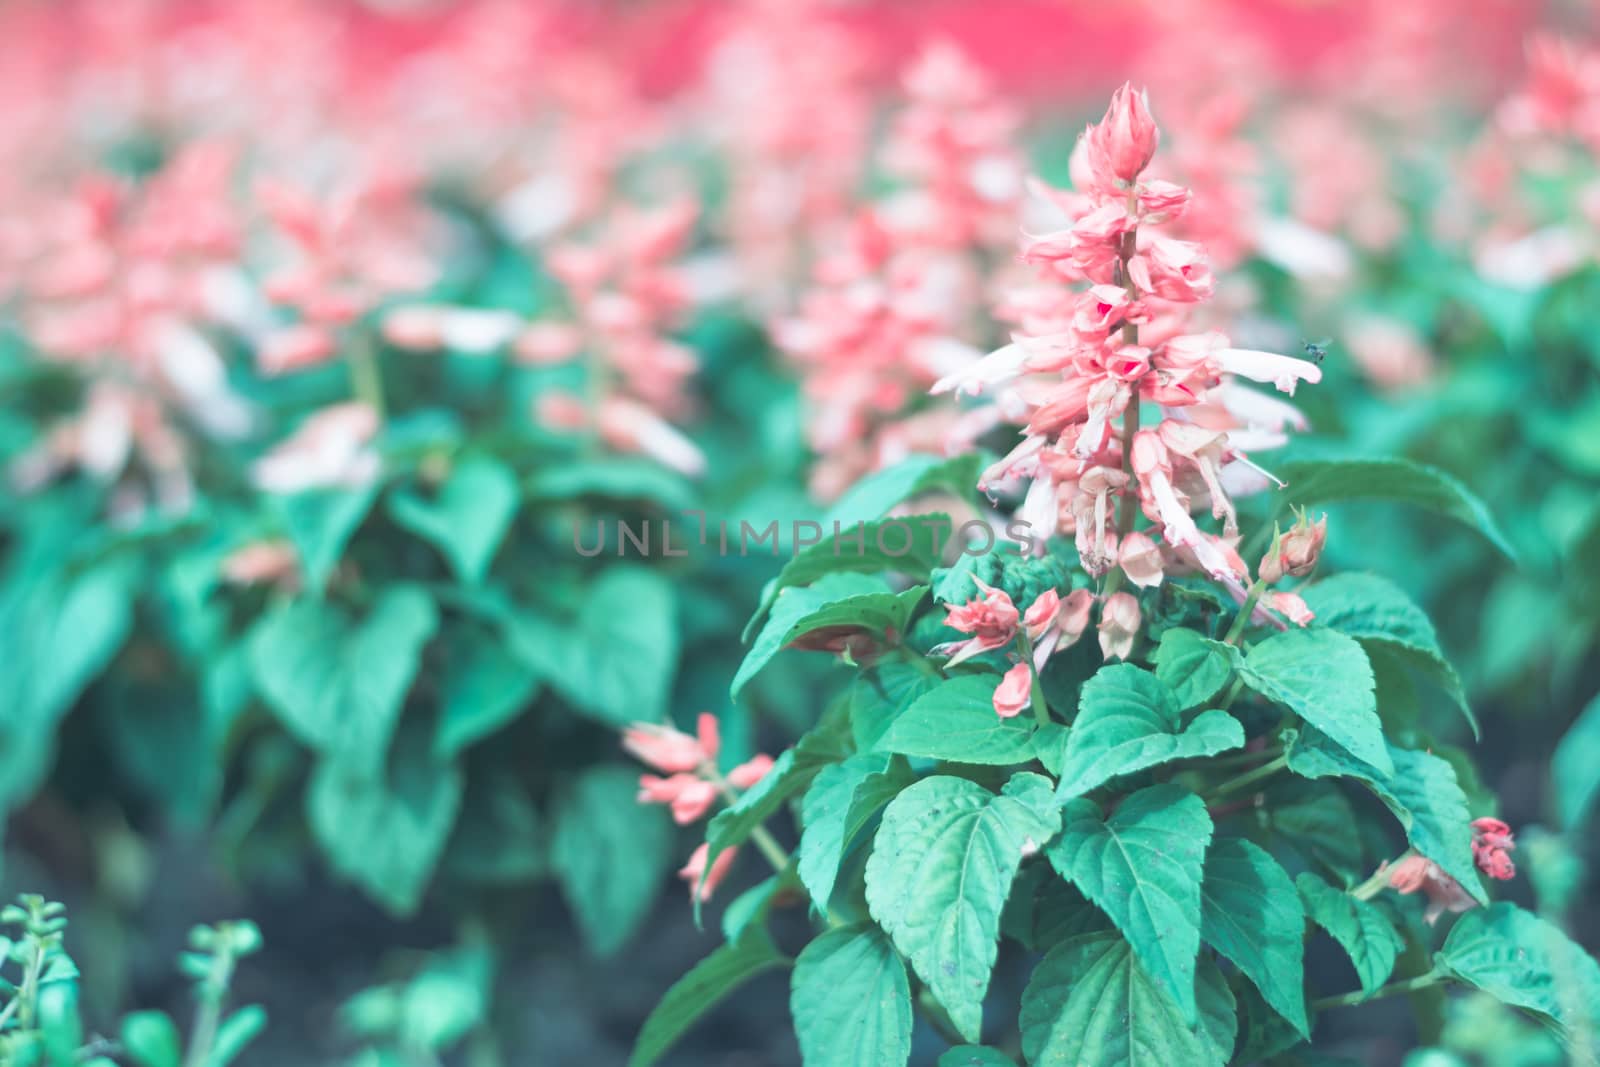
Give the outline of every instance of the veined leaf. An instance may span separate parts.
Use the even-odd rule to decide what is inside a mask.
[[[869,910],[947,1011],[963,1038],[979,1040],[982,1004],[996,956],[1001,913],[1027,841],[1037,845],[1053,836],[1061,818],[1046,778],[1022,772],[1014,776],[998,797],[974,782],[949,776],[929,777],[903,791],[886,809],[866,870],[866,894]]]
[[[1030,715],[1002,718],[994,711],[993,694],[1001,679],[994,674],[965,674],[946,680],[917,699],[891,723],[876,747],[891,752],[955,762],[990,765],[1010,765],[1030,762],[1034,757],[1032,738],[1034,722]]]
[[[805,1067],[894,1067],[905,1064],[910,1057],[913,1016],[909,984],[903,963],[883,932],[869,923],[830,930],[816,938],[798,955],[793,972],[790,1005]]]
[[[1245,839],[1227,838],[1213,842],[1206,856],[1202,892],[1202,938],[1233,963],[1255,984],[1269,1004],[1306,1037],[1311,1036],[1304,996],[1303,940],[1306,920],[1294,884],[1272,856]]]
[[[1436,863],[1480,903],[1488,903],[1473,860],[1470,845],[1472,837],[1467,801],[1448,762],[1432,754],[1389,746],[1388,753],[1394,774],[1384,774],[1358,760],[1315,730],[1305,729],[1291,742],[1287,753],[1289,770],[1308,778],[1343,776],[1355,778],[1370,789],[1400,821],[1411,846]]]
[[[1418,506],[1453,519],[1476,530],[1511,561],[1517,558],[1514,550],[1483,502],[1453,476],[1434,468],[1399,458],[1312,460],[1287,462],[1276,470],[1288,486],[1274,497],[1282,506],[1306,506],[1352,500],[1389,500]]]
[[[1468,703],[1460,678],[1440,648],[1434,628],[1425,613],[1400,588],[1388,580],[1372,574],[1340,574],[1305,587],[1301,593],[1316,617],[1316,624],[1347,634],[1364,644],[1389,650],[1408,666],[1434,681],[1449,695],[1466,717],[1476,738],[1481,731]]]
[[[1435,965],[1445,973],[1529,1014],[1551,1028],[1577,1055],[1581,1063],[1600,1059],[1600,965],[1556,926],[1510,903],[1499,903],[1462,914],[1435,958]]]
[[[1058,793],[1061,798],[1082,796],[1113,778],[1181,758],[1213,755],[1244,745],[1243,727],[1224,710],[1206,710],[1184,725],[1177,696],[1157,676],[1130,664],[1114,664],[1102,668],[1082,688],[1078,715],[1067,737]]]
[[[1584,709],[1556,746],[1551,769],[1558,812],[1562,825],[1568,828],[1577,827],[1600,792],[1600,696],[1596,696]]]
[[[1350,754],[1386,774],[1393,773],[1376,707],[1374,674],[1365,654],[1356,640],[1331,630],[1294,628],[1270,637],[1252,648],[1240,670],[1246,686],[1276,702],[1284,704]]]
[[[1164,633],[1154,656],[1156,676],[1172,690],[1180,709],[1185,710],[1202,706],[1223,690],[1239,662],[1240,654],[1234,646],[1206,638],[1195,631],[1176,627]]]
[[[842,524],[838,535],[828,531],[824,540],[797,553],[764,589],[757,617],[769,609],[781,590],[788,587],[809,585],[829,573],[852,572],[868,573],[895,572],[925,580],[938,564],[943,546],[949,542],[954,530],[952,519],[946,514],[924,514]]]
[[[1191,998],[1198,1003],[1198,1011],[1183,1012],[1166,987],[1146,974],[1129,943],[1116,933],[1091,933],[1072,938],[1053,949],[1037,966],[1022,996],[1021,1021],[1023,1053],[1032,1067],[1191,1067],[1222,1067],[1232,1056],[1236,1026],[1234,999],[1220,971],[1209,961],[1199,968]]]
[[[1186,1022],[1196,1021],[1195,968],[1200,946],[1204,858],[1213,827],[1203,800],[1177,785],[1164,784],[1142,790],[1126,798],[1108,820],[1097,804],[1080,798],[1066,803],[1062,834],[1046,849],[1051,864],[1112,919],[1132,948],[1149,979],[1168,993]]]
[[[799,843],[797,871],[818,910],[826,913],[842,860],[852,841],[875,814],[915,779],[905,759],[882,753],[863,753],[821,769],[805,795],[802,806],[803,832]]]
[[[399,491],[390,496],[387,507],[397,523],[435,547],[449,563],[458,580],[468,585],[481,582],[518,509],[519,489],[516,476],[504,463],[487,456],[472,456],[457,463],[432,501],[413,492]]]
[[[297,550],[306,579],[305,586],[311,596],[320,597],[329,577],[339,562],[349,541],[370,511],[381,486],[375,482],[358,488],[348,489],[315,489],[271,498],[286,532]]]
[[[1335,888],[1312,873],[1301,873],[1296,878],[1295,883],[1310,919],[1326,931],[1345,951],[1352,961],[1363,991],[1371,993],[1387,981],[1404,943],[1395,928],[1377,907],[1346,892]]]

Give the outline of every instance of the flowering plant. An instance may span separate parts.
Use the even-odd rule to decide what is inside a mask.
[[[1144,94],[1125,85],[1077,143],[1071,192],[1040,190],[1068,222],[1022,245],[1042,276],[1014,300],[1019,330],[1010,344],[948,375],[933,390],[980,393],[1023,438],[975,481],[993,499],[1017,500],[1021,546],[950,538],[948,518],[913,513],[932,476],[959,478],[970,463],[919,458],[873,476],[848,495],[832,540],[787,566],[765,593],[734,694],[786,648],[835,651],[855,676],[793,748],[720,772],[713,719],[696,736],[640,724],[626,747],[657,772],[642,777],[639,798],[691,823],[718,809],[683,873],[697,909],[738,875],[737,856],[751,843],[773,871],[730,902],[722,920],[726,942],[670,990],[641,1032],[632,1063],[648,1064],[735,985],[768,969],[788,968],[795,1033],[807,1065],[908,1063],[920,1018],[950,1046],[939,1063],[1224,1064],[1291,1057],[1313,1047],[1319,1015],[1368,1000],[1463,985],[1502,999],[1544,1023],[1585,1063],[1600,1052],[1600,966],[1551,923],[1489,896],[1489,885],[1516,877],[1515,835],[1473,781],[1466,753],[1432,739],[1415,714],[1417,681],[1439,688],[1477,726],[1425,613],[1382,576],[1319,572],[1331,530],[1309,507],[1358,496],[1397,497],[1465,516],[1464,489],[1425,467],[1375,473],[1358,462],[1299,462],[1275,474],[1251,457],[1306,421],[1288,402],[1240,383],[1247,378],[1289,393],[1322,377],[1316,362],[1241,348],[1196,323],[1215,284],[1203,248],[1160,232],[1196,206],[1185,188],[1149,176],[1160,138]],[[1356,989],[1308,989],[1305,954],[1325,938],[1348,956]],[[792,959],[780,946],[782,909],[805,911],[812,932]],[[1251,493],[1272,501],[1246,560],[1242,508]],[[766,824],[790,806],[799,842],[787,852]],[[880,533],[892,523],[906,532],[907,552],[889,553]],[[875,533],[878,552],[839,552],[850,525],[858,547]],[[1302,509],[1286,529],[1271,516],[1291,502]]]

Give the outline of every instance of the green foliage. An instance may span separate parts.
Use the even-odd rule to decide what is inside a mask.
[[[1325,629],[1292,629],[1266,639],[1250,650],[1239,671],[1247,687],[1290,709],[1355,758],[1387,774],[1393,770],[1385,745],[1382,724],[1377,714],[1372,668],[1359,644],[1347,636]]]
[[[1206,854],[1201,897],[1201,938],[1239,968],[1255,985],[1267,1002],[1305,1037],[1311,1036],[1303,992],[1303,940],[1305,917],[1293,882],[1271,855],[1246,840],[1225,838],[1214,841]]]
[[[636,810],[637,775],[622,767],[600,766],[585,770],[555,804],[551,859],[566,899],[590,948],[599,955],[610,955],[624,946],[644,922],[671,857],[672,836],[666,813],[658,809]]]
[[[1200,798],[1174,785],[1147,788],[1128,797],[1108,819],[1093,802],[1076,798],[1066,804],[1062,834],[1048,849],[1050,863],[1114,921],[1148,979],[1165,992],[1187,1024],[1197,1020],[1195,970],[1200,946],[1204,857],[1212,835],[1212,823]]]
[[[916,699],[892,721],[875,747],[904,755],[975,764],[1006,765],[1025,763],[1032,757],[1034,720],[1024,715],[1005,719],[996,716],[991,698],[998,680],[993,674],[960,675],[942,682]]]
[[[1060,819],[1047,779],[1026,773],[1013,777],[999,796],[968,780],[947,776],[928,777],[904,790],[886,809],[866,871],[866,897],[872,915],[950,1016],[957,1031],[971,1042],[979,1039],[983,999],[995,959],[1000,916],[1027,841],[1037,846],[1055,834]]]
[[[1294,880],[1309,919],[1328,933],[1344,950],[1350,958],[1364,992],[1371,993],[1380,987],[1390,976],[1404,943],[1393,925],[1376,906],[1367,901],[1335,888],[1312,873],[1301,873]]]
[[[902,1067],[909,1060],[913,1017],[909,984],[904,965],[884,934],[876,926],[864,925],[830,930],[809,943],[794,963],[790,1004],[806,1067]]]
[[[644,1023],[628,1062],[630,1067],[647,1067],[655,1062],[697,1021],[740,986],[763,973],[789,964],[788,960],[781,955],[763,929],[746,929],[739,939],[719,947],[698,964],[669,989]]]
[[[1082,689],[1078,716],[1067,738],[1064,757],[1059,773],[1062,799],[1086,794],[1113,778],[1179,759],[1210,756],[1243,746],[1245,738],[1240,724],[1224,710],[1209,710],[1187,719],[1179,712],[1183,700],[1156,676],[1127,663],[1103,667]]]

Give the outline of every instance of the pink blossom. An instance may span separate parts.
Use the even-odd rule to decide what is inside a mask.
[[[380,459],[370,445],[378,430],[378,414],[369,406],[358,401],[326,407],[306,418],[290,436],[255,463],[251,474],[257,487],[270,493],[290,493],[319,488],[349,488],[368,484],[379,475]]]
[[[742,790],[753,787],[772,769],[774,762],[772,757],[762,754],[758,755],[732,769],[727,776],[728,780],[734,787]]]
[[[1015,635],[1019,621],[1019,613],[1008,595],[1002,590],[989,586],[980,579],[973,578],[981,593],[965,604],[947,608],[946,625],[961,632],[973,635],[969,640],[939,647],[935,652],[943,651],[951,655],[945,667],[953,666],[974,656],[1009,644]]]
[[[1472,847],[1475,862],[1478,868],[1490,877],[1499,880],[1508,880],[1515,876],[1515,866],[1509,854],[1516,847],[1510,827],[1501,820],[1485,817],[1472,821],[1473,836]]]
[[[1163,577],[1163,558],[1159,548],[1145,533],[1132,531],[1121,538],[1118,548],[1118,564],[1131,582],[1143,588],[1149,588],[1159,585]]]
[[[1114,92],[1106,113],[1099,123],[1090,127],[1084,138],[1091,168],[1102,181],[1109,185],[1113,180],[1132,184],[1151,161],[1159,142],[1159,132],[1149,112],[1147,96],[1143,91],[1135,92],[1130,84],[1126,83]]]
[[[692,895],[697,892],[701,901],[708,901],[726,876],[739,850],[735,847],[726,848],[720,852],[708,871],[705,866],[710,847],[703,842],[694,851],[685,866],[679,870],[678,876],[686,882]],[[702,875],[705,881],[701,885]]]
[[[1138,600],[1131,593],[1119,592],[1109,597],[1102,606],[1099,628],[1099,639],[1103,655],[1108,659],[1129,659],[1139,631],[1141,616]]]
[[[716,786],[692,773],[680,772],[664,778],[647,774],[640,777],[640,789],[637,802],[670,805],[673,818],[679,825],[688,825],[703,816],[716,801],[718,794]]]
[[[219,569],[224,580],[232,584],[244,586],[270,584],[290,590],[297,589],[301,580],[299,556],[291,543],[282,539],[250,542],[236,549],[223,559]]]
[[[1419,854],[1412,853],[1395,863],[1390,870],[1389,885],[1402,894],[1408,895],[1420,891],[1426,895],[1428,902],[1424,915],[1425,921],[1431,925],[1445,912],[1457,913],[1470,910],[1477,902],[1451,877],[1434,862]]]
[[[1294,593],[1283,591],[1275,591],[1268,594],[1267,599],[1270,607],[1284,616],[1297,626],[1305,627],[1313,621],[1315,616],[1303,599]]]
[[[631,755],[656,769],[670,774],[694,771],[706,765],[714,765],[720,746],[720,734],[716,715],[703,711],[697,718],[697,734],[692,736],[667,725],[651,723],[635,723],[623,732],[623,746]]]
[[[1036,641],[1054,624],[1061,605],[1061,599],[1056,590],[1052,589],[1043,592],[1031,603],[1024,613],[1023,621],[1030,640]]]
[[[1275,584],[1285,576],[1304,577],[1314,570],[1326,543],[1327,521],[1325,515],[1313,523],[1302,513],[1289,531],[1275,534],[1273,543],[1261,561],[1258,571],[1261,580],[1269,584]]]
[[[1019,662],[1011,667],[1005,674],[993,693],[993,704],[996,714],[1001,718],[1013,718],[1030,705],[1033,680],[1033,668],[1028,662]]]

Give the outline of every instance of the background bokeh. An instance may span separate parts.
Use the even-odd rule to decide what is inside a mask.
[[[1125,79],[1146,87],[1166,136],[1156,168],[1196,189],[1191,236],[1210,246],[1219,279],[1216,320],[1250,348],[1323,354],[1324,383],[1296,396],[1312,427],[1267,466],[1316,455],[1407,457],[1450,472],[1489,506],[1480,528],[1376,503],[1332,508],[1329,564],[1387,575],[1429,608],[1484,730],[1478,743],[1427,693],[1414,714],[1477,763],[1473,802],[1518,827],[1522,876],[1507,889],[1597,951],[1592,798],[1600,784],[1600,167],[1600,41],[1593,3],[1510,0],[1012,0],[903,2],[496,0],[7,0],[0,11],[0,602],[0,896],[33,889],[68,903],[88,1025],[109,1034],[129,1008],[190,1009],[173,961],[192,923],[249,915],[265,935],[234,987],[272,1019],[240,1064],[620,1064],[649,1006],[708,947],[673,876],[694,842],[658,809],[633,806],[637,770],[617,748],[619,726],[715,711],[731,759],[782,748],[817,717],[831,670],[822,657],[787,657],[731,702],[742,628],[779,563],[767,556],[583,557],[573,529],[701,511],[736,522],[817,517],[859,475],[965,432],[948,401],[925,396],[940,357],[1005,343],[1002,300],[1021,228],[1038,229],[1024,176],[1066,186],[1076,134]],[[1500,1009],[1463,1001],[1433,1019],[1386,1006],[1354,1022],[1340,1049],[1361,1063],[1559,1064],[1560,1051]],[[779,977],[732,998],[671,1062],[736,1066],[798,1063]]]

